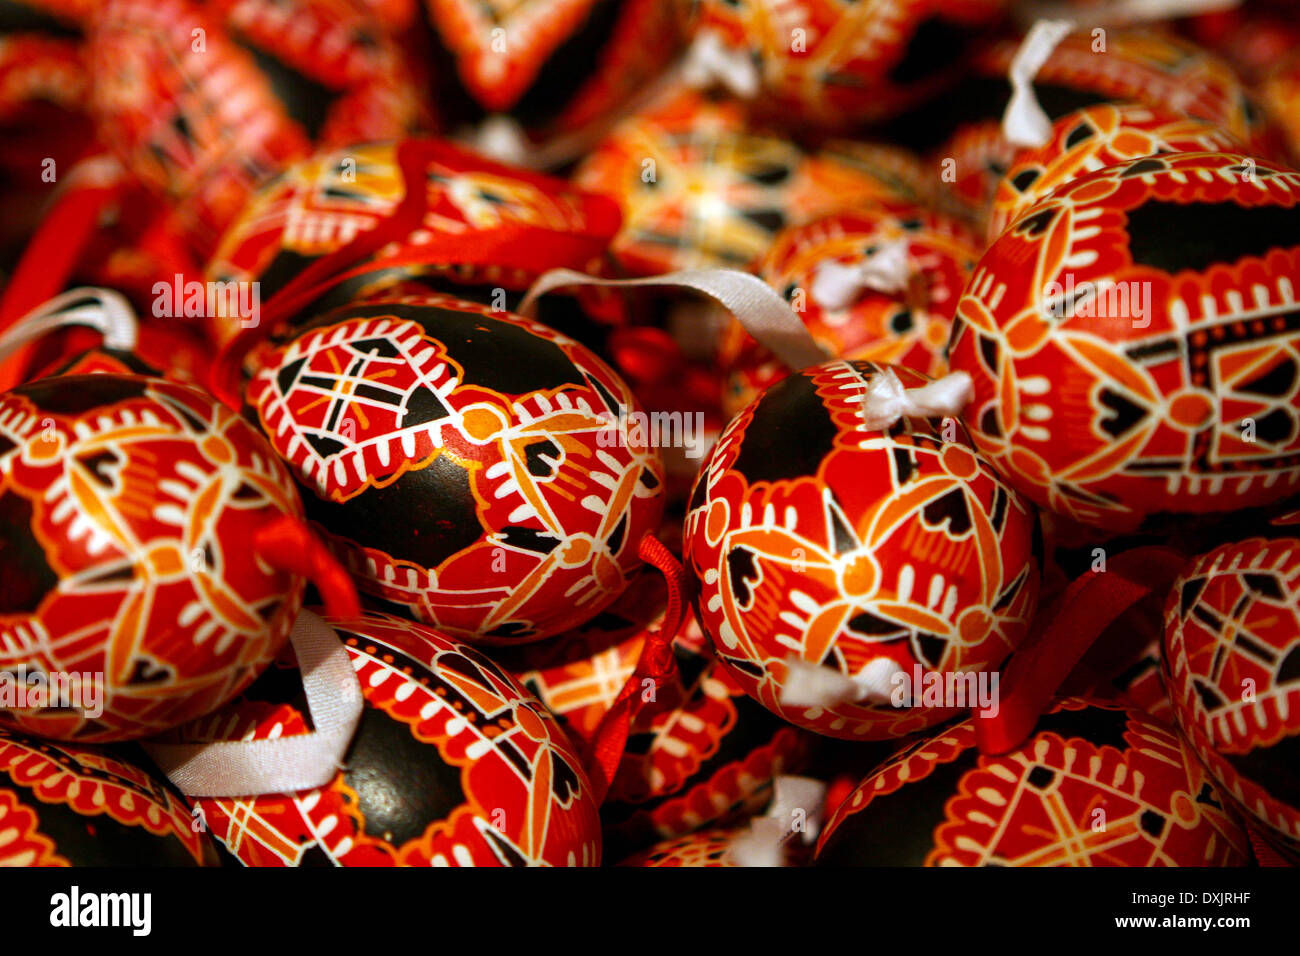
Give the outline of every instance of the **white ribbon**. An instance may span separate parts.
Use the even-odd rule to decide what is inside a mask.
[[[882,244],[875,252],[851,266],[835,260],[828,260],[819,266],[810,289],[811,296],[819,305],[829,309],[841,309],[851,305],[865,288],[889,294],[895,294],[906,290],[911,274],[910,245],[905,239],[895,239]]]
[[[0,361],[5,360],[25,345],[61,327],[76,325],[90,326],[102,334],[104,347],[122,351],[133,351],[138,341],[138,323],[131,305],[123,295],[110,289],[95,287],[81,287],[67,291],[41,304],[0,334]]]
[[[866,430],[886,430],[893,427],[901,417],[944,418],[957,417],[972,398],[973,384],[970,375],[964,371],[954,372],[920,387],[905,388],[893,370],[882,366],[877,373],[872,375],[864,390],[861,400],[861,418]]]
[[[886,704],[891,702],[895,674],[906,673],[895,660],[885,657],[875,658],[866,664],[858,675],[850,677],[831,667],[810,663],[800,658],[792,657],[786,659],[787,674],[780,691],[781,706],[832,709],[840,705],[857,703]]]
[[[1002,120],[1002,134],[1012,145],[1023,148],[1043,146],[1051,137],[1052,124],[1038,102],[1033,87],[1033,79],[1058,45],[1076,26],[1068,19],[1040,19],[1031,27],[1011,62],[1008,73],[1013,93]]]
[[[797,832],[805,846],[816,839],[822,827],[826,785],[812,778],[779,774],[773,781],[773,797],[765,813],[751,821],[749,827],[729,840],[728,851],[729,862],[741,867],[779,867],[785,864],[783,847]]]
[[[652,277],[619,280],[598,278],[568,269],[555,269],[542,274],[527,292],[519,307],[519,314],[532,317],[539,297],[557,288],[579,286],[624,287],[664,287],[688,289],[708,295],[733,314],[754,338],[790,369],[797,370],[825,362],[829,357],[811,335],[801,319],[778,293],[755,276],[735,270],[719,269],[685,270]]]
[[[187,795],[225,797],[294,792],[313,789],[329,783],[340,769],[361,717],[363,701],[360,685],[348,653],[333,629],[318,616],[305,610],[299,613],[290,637],[298,661],[314,732],[271,739],[178,744],[149,741],[141,744],[170,781]]]
[[[688,85],[697,89],[707,89],[717,84],[739,99],[753,99],[759,94],[760,78],[754,63],[745,52],[729,48],[721,34],[713,30],[705,29],[696,34],[681,64],[681,77]]]

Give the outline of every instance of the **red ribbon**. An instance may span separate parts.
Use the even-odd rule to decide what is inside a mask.
[[[1144,546],[1110,557],[1104,571],[1091,570],[1070,585],[1052,610],[1042,616],[1046,623],[1036,629],[1014,655],[1004,673],[997,715],[976,712],[975,726],[979,752],[990,755],[1003,754],[1019,747],[1031,734],[1039,716],[1047,709],[1060,686],[1101,633],[1129,608],[1148,595],[1168,589],[1187,562],[1187,556],[1176,549],[1160,546]]]
[[[643,702],[640,692],[645,680],[652,680],[657,689],[676,677],[678,672],[672,644],[683,622],[688,607],[686,597],[688,582],[685,570],[662,543],[651,534],[646,534],[639,543],[638,554],[641,559],[661,572],[667,584],[667,609],[660,627],[649,632],[633,673],[628,679],[610,709],[602,718],[590,742],[584,762],[593,785],[597,804],[603,801],[613,781],[624,753],[632,722]]]
[[[90,242],[102,214],[119,195],[120,186],[74,183],[58,196],[27,245],[0,298],[0,330],[6,329],[38,306],[64,290],[80,256]],[[18,371],[31,365],[37,343],[30,343],[10,358],[0,376],[0,390],[6,390],[20,384]]]
[[[271,521],[259,529],[253,536],[253,552],[272,567],[304,577],[316,586],[330,616],[337,619],[355,619],[361,615],[360,601],[353,580],[315,534],[300,520],[285,514]]]
[[[405,193],[394,211],[370,230],[360,233],[344,246],[316,260],[275,293],[262,308],[258,326],[242,330],[224,346],[213,367],[210,389],[221,401],[237,411],[242,403],[241,370],[244,357],[278,324],[307,307],[334,286],[356,275],[349,270],[374,257],[385,246],[405,239],[421,227],[428,211],[428,167],[436,163],[463,164],[529,182],[552,192],[564,185],[561,181],[495,163],[439,140],[408,140],[397,146],[397,161]],[[581,261],[599,254],[618,227],[618,207],[603,196],[587,195],[583,209],[592,222],[593,237],[520,224],[508,224],[480,233],[436,235],[411,252],[410,262],[425,262],[443,265],[491,265],[500,263],[503,247],[520,248],[538,272],[557,262]]]

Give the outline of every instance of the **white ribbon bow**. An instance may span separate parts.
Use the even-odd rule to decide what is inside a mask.
[[[855,264],[849,265],[833,260],[828,260],[819,266],[810,289],[811,296],[819,305],[829,309],[841,309],[850,305],[865,288],[889,294],[896,294],[906,290],[911,274],[909,243],[902,238],[885,242],[874,252]]]
[[[773,781],[773,797],[765,813],[751,821],[749,827],[729,840],[727,853],[729,861],[739,867],[779,867],[785,864],[783,847],[797,832],[805,845],[814,841],[819,834],[823,821],[826,785],[812,778],[779,774]]]

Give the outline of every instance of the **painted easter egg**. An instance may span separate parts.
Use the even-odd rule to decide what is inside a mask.
[[[867,430],[861,410],[873,377],[891,371],[909,389],[930,382],[920,372],[861,361],[833,361],[796,372],[762,394],[725,429],[693,490],[684,536],[684,555],[698,582],[697,613],[722,663],[744,690],[789,722],[833,737],[872,739],[904,736],[951,717],[956,711],[922,695],[925,685],[963,672],[984,680],[1023,639],[1035,607],[1040,561],[1034,512],[971,446],[956,419],[901,419],[887,431]],[[825,707],[785,704],[783,691],[791,678],[792,660],[836,673],[861,688],[857,698]]]
[[[608,854],[615,859],[650,843],[747,816],[768,803],[776,775],[802,771],[811,749],[806,733],[781,722],[751,699],[716,661],[707,639],[691,618],[673,643],[679,679],[658,688],[654,701],[642,703],[631,724],[625,752],[601,810]],[[582,628],[554,640],[521,648],[498,658],[526,688],[536,695],[555,715],[575,743],[589,747],[599,723],[634,670],[647,636],[647,607],[662,606],[662,587],[653,579],[641,578],[608,610]]]
[[[245,399],[266,435],[303,484],[308,515],[320,525],[365,592],[398,605],[449,634],[490,643],[518,643],[564,632],[592,618],[616,598],[639,563],[640,538],[656,527],[662,507],[663,467],[643,428],[628,427],[639,406],[622,380],[589,350],[539,323],[442,294],[376,300],[328,311],[303,327],[250,382]]]
[[[64,697],[0,708],[0,726],[48,738],[97,742],[149,736],[211,711],[247,686],[285,644],[303,595],[304,578],[270,566],[251,551],[255,533],[277,518],[297,519],[302,513],[295,485],[266,440],[245,421],[198,389],[151,378],[98,374],[41,379],[0,396],[0,668],[45,681],[82,682],[82,698],[63,708]],[[85,696],[92,687],[102,707]]]
[[[1014,487],[1044,508],[1115,532],[1176,524],[1181,516],[1223,514],[1272,504],[1295,492],[1300,476],[1300,369],[1294,355],[1300,336],[1295,290],[1300,284],[1300,173],[1231,153],[1186,153],[1147,157],[1116,165],[1066,184],[1027,211],[985,252],[959,304],[950,347],[950,367],[971,374],[975,397],[962,414],[978,447]]]
[[[1040,719],[1032,738],[1008,754],[993,757],[979,754],[972,720],[962,721],[906,747],[866,778],[833,813],[818,839],[815,866],[1243,866],[1251,859],[1247,836],[1225,809],[1219,791],[1176,733],[1137,711],[1068,698]]]
[[[718,44],[732,59],[751,64],[759,87],[755,101],[763,113],[790,124],[840,127],[889,117],[935,93],[954,82],[973,34],[997,22],[1007,4],[1001,0],[880,0],[847,4],[832,0],[809,0],[793,5],[771,0],[678,0],[689,35],[698,43]]]
[[[129,759],[128,751],[92,748],[25,737],[0,730],[0,867],[135,866],[217,866],[217,855],[209,837],[194,821],[186,803],[164,782]]]
[[[599,865],[601,848],[597,808],[587,776],[567,738],[543,706],[503,671],[477,651],[429,627],[371,611],[351,622],[328,618],[345,647],[360,681],[364,702],[361,721],[344,760],[346,767],[324,786],[311,791],[232,798],[199,797],[193,801],[213,835],[239,860],[249,866],[454,866]],[[233,703],[218,714],[182,728],[180,736],[189,743],[217,739],[287,737],[309,731],[306,700],[291,650]]]
[[[1267,838],[1300,864],[1300,780],[1296,755],[1300,740],[1300,621],[1297,617],[1297,595],[1300,591],[1300,541],[1292,528],[1275,528],[1272,535],[1225,544],[1197,558],[1176,581],[1165,608],[1164,672],[1178,723],[1195,751],[1225,791],[1237,801]]]
[[[406,198],[409,175],[426,191],[423,214],[416,225],[337,277],[317,308],[354,301],[403,279],[418,277],[422,283],[490,303],[498,288],[505,290],[508,309],[544,270],[563,267],[598,275],[603,270],[605,249],[619,228],[619,211],[610,199],[578,191],[563,180],[505,166],[443,142],[410,140],[398,143],[363,144],[323,152],[294,165],[259,190],[225,234],[205,271],[213,282],[258,283],[260,301],[265,302],[314,263],[386,223]],[[212,335],[223,343],[239,331],[238,317],[212,317]],[[546,296],[540,304],[544,309],[556,300]]]
[[[1055,189],[1079,177],[1125,161],[1156,154],[1176,152],[1248,152],[1242,142],[1215,123],[1135,103],[1098,104],[1064,115],[1053,124],[1051,139],[1041,147],[1022,150],[998,185],[988,228],[988,241],[994,241],[1009,224]]]
[[[206,255],[256,187],[292,162],[310,154],[313,143],[332,145],[397,137],[424,126],[423,106],[387,34],[371,20],[367,10],[347,0],[311,0],[293,5],[291,21],[282,3],[258,0],[200,5],[190,0],[107,0],[94,8],[87,30],[87,55],[95,81],[90,99],[99,134],[106,146],[141,180],[174,203],[177,225],[198,251]]]
[[[1231,67],[1212,53],[1165,31],[1111,28],[1099,35],[1082,29],[1064,37],[1035,76],[1033,85],[1036,98],[1046,115],[1054,121],[1078,109],[1102,103],[1135,102],[1208,121],[1250,145],[1252,155],[1271,156],[1279,145],[1277,134]],[[954,90],[885,131],[903,143],[929,153],[947,187],[943,193],[954,209],[984,226],[999,182],[1015,160],[1017,149],[1002,136],[1001,121],[1012,94],[1007,72],[1020,43],[1010,38],[981,50],[971,62],[971,71]]]
[[[946,347],[957,302],[982,248],[973,234],[955,218],[917,206],[880,207],[830,215],[780,232],[758,267],[759,275],[788,300],[828,356],[902,365],[935,377],[947,372]],[[728,324],[719,347],[718,363],[728,372],[722,403],[728,415],[733,415],[786,374],[786,368],[734,320]],[[902,257],[897,276],[852,275],[891,247],[900,247]],[[824,290],[824,273],[832,268],[848,277]]]
[[[811,155],[786,138],[748,130],[743,107],[687,90],[669,95],[618,125],[579,165],[573,180],[581,188],[613,197],[623,211],[623,224],[611,250],[628,272],[646,275],[699,267],[752,268],[784,226],[897,195],[898,181],[894,167],[874,164],[839,149]]]

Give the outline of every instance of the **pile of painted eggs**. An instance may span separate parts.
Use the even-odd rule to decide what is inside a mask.
[[[1295,24],[1269,2],[1159,20],[1161,4],[1064,3],[1070,22],[1029,26],[1011,1],[404,0],[11,0],[0,10],[0,702],[0,865],[1245,866],[1300,862],[1300,84]],[[334,732],[316,670],[326,644],[354,705],[338,753],[303,787],[250,783],[233,763],[199,774],[173,755],[203,760],[233,744],[273,756]]]

